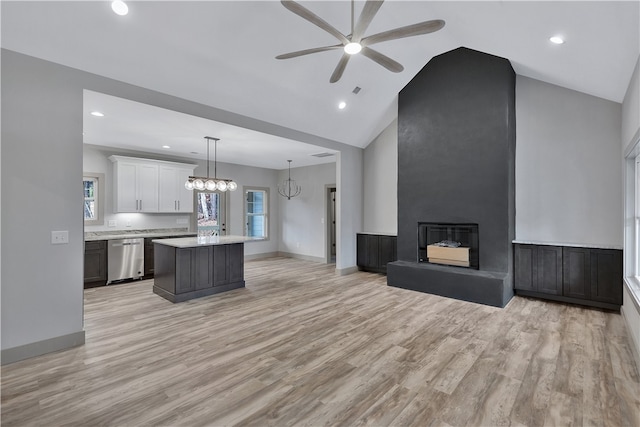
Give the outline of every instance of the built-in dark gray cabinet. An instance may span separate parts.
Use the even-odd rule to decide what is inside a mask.
[[[523,244],[514,244],[514,287],[517,294],[604,308],[618,310],[622,302],[622,250],[559,246]]]
[[[106,285],[107,279],[107,241],[102,240],[100,241],[85,241],[84,268],[84,288],[88,288]]]
[[[562,248],[554,246],[516,245],[514,254],[515,266],[515,277],[516,289],[526,290],[554,295],[562,295]]]
[[[387,263],[392,262],[397,260],[397,236],[362,233],[357,233],[357,265],[360,270],[382,273],[386,274],[387,268]]]

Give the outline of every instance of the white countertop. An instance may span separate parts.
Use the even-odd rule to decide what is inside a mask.
[[[193,237],[189,237],[169,239],[164,239],[154,240],[153,243],[180,248],[186,248],[204,246],[223,245],[227,244],[242,243],[250,241],[265,240],[261,238],[242,236],[229,235],[225,236],[215,236]]]
[[[114,240],[119,239],[142,238],[178,237],[181,236],[196,236],[197,232],[190,232],[185,230],[167,229],[148,229],[144,230],[122,230],[93,232],[84,232],[84,240],[87,241]]]
[[[567,243],[557,242],[529,241],[528,240],[513,240],[512,243],[517,244],[545,245],[552,246],[563,246],[584,248],[605,249],[610,249],[621,250],[624,248],[620,245],[600,244]]]

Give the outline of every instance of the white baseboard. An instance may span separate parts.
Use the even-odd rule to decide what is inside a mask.
[[[1,351],[1,364],[5,365],[29,358],[38,356],[82,345],[85,343],[85,330],[40,341],[24,345],[6,349]]]
[[[277,256],[292,258],[321,263],[325,263],[325,258],[305,255],[292,253],[284,252],[279,252],[278,251]]]

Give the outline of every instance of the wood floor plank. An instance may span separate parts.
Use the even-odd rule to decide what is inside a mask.
[[[333,266],[280,257],[245,262],[246,287],[174,305],[153,293],[151,280],[85,290],[85,345],[3,366],[1,373],[1,412],[3,426],[45,425],[50,426],[314,426],[492,426],[589,425],[640,426],[640,379],[621,314],[515,296],[504,310],[387,286],[385,276],[362,272],[339,277]]]

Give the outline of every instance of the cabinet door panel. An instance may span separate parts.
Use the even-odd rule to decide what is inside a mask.
[[[563,253],[561,247],[547,246],[538,246],[537,260],[538,264],[536,276],[537,282],[537,291],[555,295],[562,295],[563,289]]]
[[[366,247],[367,240],[367,236],[362,234],[357,234],[357,265],[360,266],[365,267],[367,263],[368,254],[367,253],[367,245]]]
[[[182,213],[192,213],[194,210],[194,200],[193,191],[188,190],[183,186],[189,176],[193,175],[193,169],[188,169],[180,168],[176,170],[176,195],[178,211]]]
[[[591,276],[590,265],[590,249],[582,248],[565,247],[563,250],[563,296],[585,299],[589,299],[590,295],[590,280]]]
[[[159,193],[158,200],[159,212],[173,213],[177,211],[176,184],[177,178],[177,172],[176,168],[167,166],[160,166],[158,173],[158,189]]]
[[[103,243],[103,245],[87,245],[84,257],[84,283],[99,282],[106,282],[107,278],[107,263],[106,244],[103,242],[94,242],[97,243]]]
[[[238,282],[244,280],[244,244],[233,244],[228,246],[228,257],[229,280],[231,283]]]
[[[116,171],[114,184],[115,192],[115,212],[136,212],[138,209],[136,189],[136,181],[137,169],[135,164],[130,163],[118,162],[116,167]]]
[[[177,249],[176,253],[175,292],[176,294],[193,291],[195,289],[194,282],[194,256],[195,248],[187,248],[185,249]]]
[[[142,164],[138,166],[137,184],[138,188],[138,198],[140,201],[140,211],[145,212],[158,212],[158,169],[157,165],[150,165]]]
[[[396,237],[392,236],[379,236],[379,267],[385,270],[387,263],[391,262],[396,261]]]
[[[212,287],[213,285],[212,269],[213,265],[212,258],[212,249],[211,245],[206,247],[201,247],[195,248],[195,289],[198,290]]]
[[[228,245],[221,245],[217,246],[213,246],[213,286],[217,286],[224,285],[229,283],[228,268]]]
[[[379,268],[379,236],[375,235],[367,235],[366,238],[366,253],[367,253],[365,266],[372,268]]]
[[[537,290],[536,282],[537,282],[536,274],[537,268],[537,247],[532,245],[522,245],[516,244],[514,249],[515,277],[514,285],[515,289],[534,291]]]
[[[622,285],[623,281],[622,268],[622,251],[616,250],[599,250],[591,249],[591,297],[593,300],[615,304],[622,304]]]

